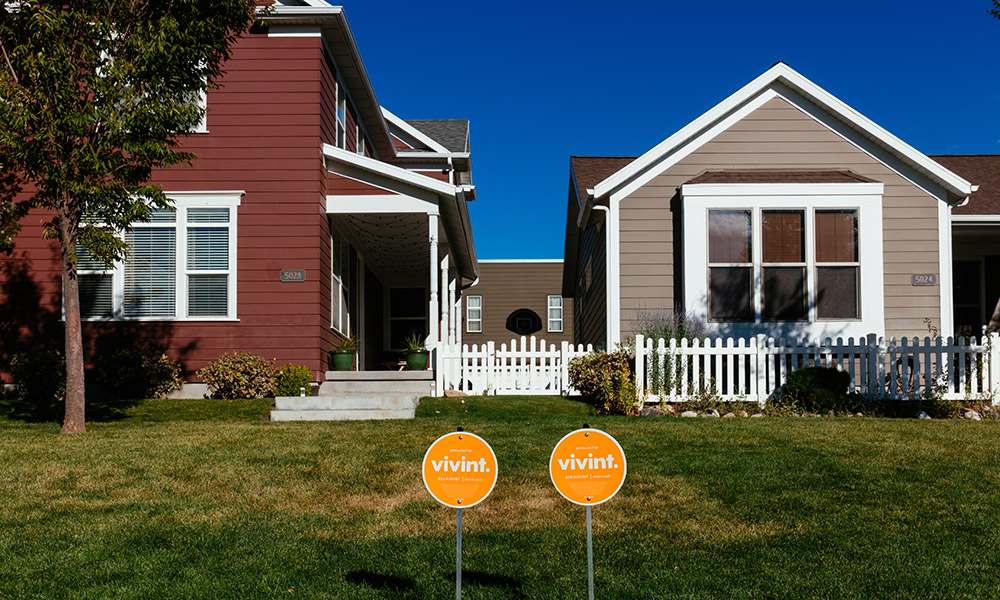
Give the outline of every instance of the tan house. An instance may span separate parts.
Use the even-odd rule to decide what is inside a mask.
[[[563,260],[479,260],[480,276],[478,283],[463,293],[464,314],[463,343],[481,345],[493,341],[498,349],[502,343],[510,346],[512,339],[533,336],[549,345],[573,340],[573,298],[564,298],[562,292]]]
[[[706,322],[712,335],[742,337],[757,334],[791,337],[927,336],[933,330],[949,336],[960,322],[982,322],[993,309],[998,291],[986,274],[997,267],[1000,211],[984,198],[977,208],[976,186],[966,179],[964,168],[943,156],[939,162],[914,149],[781,62],[640,157],[572,157],[562,295],[575,298],[575,341],[609,344],[634,337],[638,315],[651,309],[684,312]],[[957,268],[978,274],[978,288],[955,298],[953,272],[953,227]],[[974,181],[988,166],[968,171]]]

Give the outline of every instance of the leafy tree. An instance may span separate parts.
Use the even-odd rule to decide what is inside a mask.
[[[57,240],[61,249],[65,319],[66,407],[62,433],[85,433],[83,352],[77,266],[77,246],[109,265],[129,254],[122,233],[134,222],[147,221],[153,209],[170,206],[160,187],[149,182],[154,169],[190,162],[194,155],[179,148],[185,134],[195,128],[205,113],[196,100],[205,88],[221,76],[233,42],[253,24],[257,14],[254,0],[15,0],[0,6],[0,174],[0,249],[11,251],[19,220],[28,207],[46,209],[45,237]]]
[[[1000,0],[993,0],[993,4],[994,8],[989,10],[988,12],[997,18],[1000,18]]]

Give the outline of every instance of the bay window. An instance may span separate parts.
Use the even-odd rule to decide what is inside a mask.
[[[704,184],[683,185],[685,310],[710,322],[712,328],[743,336],[765,331],[776,334],[849,336],[884,331],[881,200],[882,183],[835,184]],[[862,281],[880,282],[865,289]]]
[[[236,211],[242,192],[175,193],[168,194],[174,204],[174,208],[154,210],[148,223],[135,223],[123,236],[130,248],[128,258],[109,267],[93,259],[82,246],[77,245],[79,281],[82,317],[86,319],[159,320],[228,320],[236,318],[235,285]]]

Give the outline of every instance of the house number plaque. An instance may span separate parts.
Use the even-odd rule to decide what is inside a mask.
[[[937,274],[912,274],[912,285],[916,286],[927,285],[937,285]]]
[[[306,280],[306,270],[282,270],[280,273],[280,281],[285,282],[300,282]]]

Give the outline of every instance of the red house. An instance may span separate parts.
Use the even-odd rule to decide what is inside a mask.
[[[176,206],[125,234],[132,247],[131,257],[111,270],[81,255],[80,284],[85,322],[84,340],[91,355],[106,347],[143,341],[157,344],[183,363],[187,378],[224,352],[249,351],[286,363],[308,364],[319,382],[328,367],[328,352],[343,336],[357,336],[360,346],[357,370],[395,369],[403,338],[418,331],[432,351],[442,335],[455,335],[462,290],[479,276],[467,205],[476,196],[471,181],[468,122],[464,120],[404,121],[381,107],[342,8],[311,0],[276,2],[262,30],[244,36],[236,45],[218,89],[207,92],[207,120],[183,145],[198,155],[192,167],[164,170],[154,177]],[[18,350],[43,346],[61,347],[62,302],[59,253],[55,243],[40,238],[46,215],[35,211],[26,218],[14,255],[0,260],[0,365]]]

